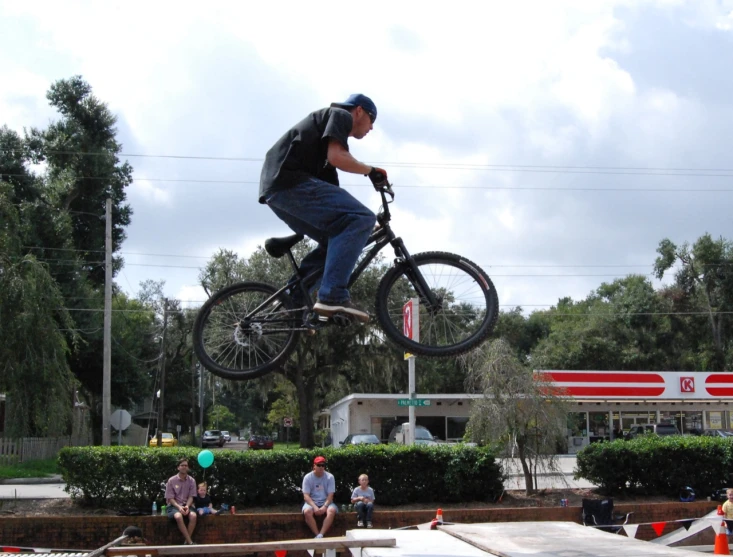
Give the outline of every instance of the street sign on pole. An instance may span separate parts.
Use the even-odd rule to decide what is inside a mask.
[[[121,432],[129,427],[131,423],[131,417],[130,413],[123,409],[119,409],[113,412],[109,418],[109,422],[111,426],[115,428],[118,432],[118,446],[122,444],[121,436]]]
[[[293,419],[290,417],[286,417],[283,419],[283,423],[284,427],[288,427],[288,428],[293,426]]]
[[[408,439],[405,439],[405,443],[411,445],[414,443],[415,420],[415,408],[416,404],[415,395],[415,356],[405,351],[405,359],[408,360],[408,387],[410,399],[406,400],[408,408],[408,421],[409,425],[408,434]],[[403,332],[406,337],[415,342],[419,342],[419,298],[411,298],[403,307]]]
[[[431,400],[427,399],[397,399],[398,406],[402,407],[406,406],[410,407],[421,406],[431,406]]]
[[[405,303],[403,307],[403,335],[416,342],[419,342],[419,298],[412,298]]]
[[[412,298],[405,303],[403,307],[403,334],[408,338],[417,342],[419,342],[419,298]],[[409,352],[405,352],[404,357],[405,361],[415,356]]]

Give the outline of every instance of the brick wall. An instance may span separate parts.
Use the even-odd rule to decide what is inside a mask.
[[[4,545],[66,549],[91,549],[99,547],[120,536],[123,530],[130,525],[139,526],[148,542],[154,545],[176,545],[182,543],[182,537],[174,523],[169,523],[167,517],[153,516],[129,517],[101,516],[19,517],[5,516],[0,521],[0,541]],[[193,537],[199,543],[227,543],[271,541],[312,537],[300,513],[250,514],[241,513],[236,515],[207,516],[201,519]],[[580,522],[580,507],[540,507],[444,510],[445,521],[464,523],[529,521],[569,521]],[[620,513],[634,512],[629,523],[648,523],[700,517],[716,508],[717,503],[702,501],[690,503],[636,504],[617,504],[615,510]],[[375,528],[394,528],[429,522],[435,515],[435,511],[393,511],[376,508],[374,518]],[[356,513],[339,513],[330,534],[341,535],[356,525]],[[645,525],[638,528],[637,539],[654,539],[656,535],[650,525]],[[669,524],[664,534],[676,528]]]

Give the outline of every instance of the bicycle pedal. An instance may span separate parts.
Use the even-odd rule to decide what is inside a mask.
[[[345,313],[335,313],[331,318],[334,324],[342,328],[344,328],[352,324],[354,318]]]

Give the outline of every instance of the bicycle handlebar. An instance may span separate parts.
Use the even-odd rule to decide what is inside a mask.
[[[392,189],[392,184],[391,184],[385,180],[382,184],[374,185],[375,190],[382,194],[386,194],[390,195],[392,201],[394,199],[395,195]]]

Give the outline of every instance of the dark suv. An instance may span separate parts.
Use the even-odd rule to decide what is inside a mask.
[[[680,433],[675,424],[665,423],[658,423],[656,424],[651,424],[635,425],[630,428],[629,432],[625,435],[624,439],[629,440],[650,433],[662,436],[671,435],[679,435]]]
[[[223,447],[225,440],[223,435],[220,430],[205,430],[202,439],[202,447],[212,446],[216,446]]]

